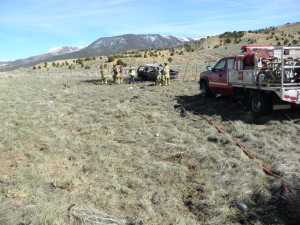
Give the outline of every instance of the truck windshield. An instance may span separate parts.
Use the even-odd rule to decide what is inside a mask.
[[[222,60],[220,61],[216,64],[214,69],[216,70],[214,71],[221,71],[226,70],[226,66],[225,68],[226,64],[226,60]]]

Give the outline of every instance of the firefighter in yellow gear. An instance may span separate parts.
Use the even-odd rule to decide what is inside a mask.
[[[118,84],[121,84],[123,79],[123,66],[122,65],[118,67],[118,77],[117,75]]]
[[[157,86],[161,86],[162,84],[162,80],[163,82],[162,77],[162,75],[160,71],[158,69],[158,74],[155,81],[155,85]]]
[[[165,78],[164,84],[166,85],[170,85],[170,68],[167,62],[164,63],[165,65],[163,69],[163,71]]]
[[[106,70],[105,70],[103,65],[100,66],[101,70],[101,81],[102,79],[101,83],[103,84],[107,84],[107,74]]]
[[[118,73],[118,69],[116,65],[113,65],[113,80],[115,84],[117,81]]]
[[[129,80],[129,84],[134,84],[135,83],[135,79],[134,78],[136,74],[134,69],[130,68],[129,71],[129,73],[128,74],[130,79]]]

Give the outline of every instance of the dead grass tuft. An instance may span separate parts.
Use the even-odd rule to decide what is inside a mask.
[[[82,207],[82,208],[72,205],[68,208],[69,214],[69,219],[71,224],[79,224],[77,225],[86,224],[84,225],[93,224],[93,225],[100,224],[104,224],[119,225],[127,223],[125,222],[127,221],[121,219],[115,218],[111,216],[104,212],[99,211],[95,209],[88,208]]]

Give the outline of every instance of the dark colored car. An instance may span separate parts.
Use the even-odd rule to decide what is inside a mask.
[[[163,68],[162,65],[156,64],[147,64],[140,66],[137,71],[137,77],[141,78],[144,81],[155,81],[159,70],[162,71]],[[170,69],[170,75],[171,79],[173,79],[177,78],[178,74],[178,72],[174,70]]]

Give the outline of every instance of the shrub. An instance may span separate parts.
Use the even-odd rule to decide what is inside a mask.
[[[219,38],[239,38],[243,37],[245,33],[244,31],[238,31],[240,32],[233,31],[235,32],[226,32],[220,35]]]
[[[187,44],[185,44],[184,47],[187,52],[193,52],[194,50],[191,45]]]
[[[126,63],[120,59],[117,61],[117,65],[123,65],[121,66],[127,67],[127,63]]]
[[[235,39],[234,42],[235,44],[239,44],[241,41],[241,39]]]
[[[289,40],[287,39],[284,40],[284,45],[287,45],[289,42]]]
[[[114,62],[115,59],[114,56],[107,56],[108,58],[108,62]]]
[[[250,44],[253,44],[257,42],[257,41],[258,40],[249,38],[248,41]]]
[[[228,39],[225,39],[225,44],[227,44],[231,43],[231,39],[230,38],[226,38]]]
[[[72,65],[68,65],[70,66],[68,67],[70,70],[75,69],[75,67],[72,63]]]

